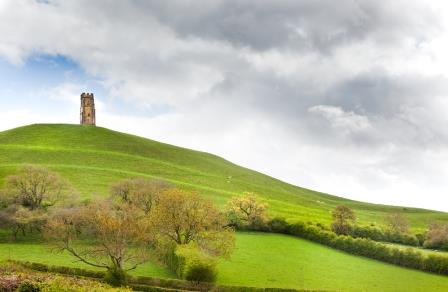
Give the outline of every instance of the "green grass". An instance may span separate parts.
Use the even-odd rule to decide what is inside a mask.
[[[412,208],[396,207],[359,202],[321,193],[291,185],[252,170],[241,167],[214,155],[173,146],[142,138],[97,127],[70,125],[32,125],[0,132],[0,187],[5,177],[13,173],[20,164],[27,163],[46,165],[71,181],[85,199],[94,195],[107,195],[110,184],[120,179],[139,176],[167,179],[184,188],[199,190],[201,194],[214,200],[218,205],[223,206],[230,197],[246,191],[255,192],[269,204],[271,216],[281,216],[290,221],[310,221],[328,224],[331,219],[331,211],[337,204],[344,204],[354,209],[361,224],[381,224],[386,213],[401,212],[409,219],[413,230],[423,229],[431,220],[448,221],[448,213]],[[406,269],[346,254],[314,243],[283,235],[242,233],[237,236],[237,249],[231,261],[220,262],[218,282],[222,284],[242,285],[264,287],[286,287],[354,291],[448,291],[448,277],[439,276]],[[0,243],[0,259],[11,258],[52,264],[87,268],[84,264],[74,261],[68,254],[52,254],[45,245],[38,242],[7,243]],[[165,268],[152,264],[146,264],[134,271],[136,275],[164,277],[174,277]]]
[[[289,220],[313,221],[328,224],[331,218],[330,213],[337,204],[344,204],[354,209],[361,224],[382,224],[385,214],[392,212],[402,212],[408,217],[414,230],[423,228],[432,220],[448,221],[448,213],[413,208],[395,207],[364,203],[329,195],[298,187],[248,169],[241,167],[214,155],[173,146],[131,135],[121,133],[98,127],[71,125],[33,125],[0,132],[0,183],[22,163],[31,163],[45,165],[59,172],[71,181],[85,198],[93,194],[106,195],[111,183],[122,178],[139,176],[163,178],[171,181],[182,187],[199,190],[203,195],[211,198],[221,206],[232,196],[249,190],[260,195],[270,206],[271,215],[284,217]]]
[[[358,257],[334,250],[318,244],[289,236],[272,234],[254,233],[238,233],[237,238],[237,249],[230,261],[222,260],[219,265],[218,283],[227,285],[315,289],[334,291],[435,291],[448,291],[448,277],[435,275],[403,268],[368,259]],[[0,260],[12,259],[33,261],[47,264],[96,269],[78,262],[74,262],[73,258],[67,254],[53,253],[44,245],[36,243],[22,243],[18,244],[0,243]],[[135,275],[161,277],[172,277],[172,274],[162,267],[149,263],[140,267],[131,274]]]

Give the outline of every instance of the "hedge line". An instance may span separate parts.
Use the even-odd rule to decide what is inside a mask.
[[[420,246],[424,243],[420,241],[416,235],[412,234],[397,233],[386,230],[385,231],[379,228],[371,226],[356,226],[351,229],[350,235],[355,238],[369,238],[375,241],[379,241],[386,242],[395,243],[412,246]]]
[[[276,218],[265,224],[270,232],[287,234],[303,238],[341,250],[351,254],[362,256],[393,264],[401,266],[438,274],[448,275],[448,257],[439,255],[430,255],[426,256],[412,248],[402,249],[387,246],[387,245],[374,241],[368,238],[355,238],[351,236],[342,235],[338,235],[331,231],[326,230],[321,227],[310,224],[306,224],[301,222],[290,224],[283,219]]]
[[[353,226],[348,233],[354,238],[367,238],[375,241],[395,243],[411,246],[422,246],[425,239],[423,234],[411,234],[397,233],[387,230],[383,230],[374,226]],[[265,223],[259,223],[253,226],[233,226],[240,230],[270,232],[290,234],[289,233],[290,224],[281,218],[275,218]],[[327,227],[317,222],[315,226],[326,231],[331,231]],[[305,223],[308,225],[313,225],[310,223]],[[300,224],[306,224],[304,223],[297,223]]]
[[[232,286],[215,285],[208,283],[195,283],[188,281],[172,279],[165,279],[149,277],[137,277],[129,276],[128,281],[128,286],[137,291],[154,292],[181,291],[201,291],[224,292],[244,292],[242,291],[252,292],[318,292],[315,290],[301,290],[277,288],[264,288]],[[26,261],[8,260],[8,262],[36,271],[64,274],[65,275],[79,276],[98,279],[103,279],[105,272],[101,271],[94,271],[78,268],[73,268],[62,266],[57,266],[31,262]]]

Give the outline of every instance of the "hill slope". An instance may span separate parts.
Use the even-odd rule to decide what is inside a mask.
[[[364,203],[345,199],[294,186],[257,172],[236,165],[217,156],[174,146],[127,134],[121,133],[98,127],[71,125],[57,125],[42,124],[27,126],[0,132],[0,185],[6,176],[14,172],[15,168],[22,163],[31,163],[45,165],[59,172],[70,180],[85,197],[95,194],[106,194],[111,183],[122,178],[140,176],[164,178],[182,186],[199,190],[202,194],[211,198],[222,205],[232,196],[247,191],[256,192],[269,203],[272,215],[279,215],[291,220],[317,221],[327,224],[330,220],[330,212],[337,204],[345,204],[354,209],[362,223],[381,222],[386,212],[404,212],[409,217],[414,228],[424,227],[428,221],[435,219],[448,221],[448,213],[411,208],[394,207]]]

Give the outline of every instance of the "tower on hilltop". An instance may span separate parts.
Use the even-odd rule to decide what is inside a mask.
[[[96,123],[95,110],[94,97],[93,93],[82,93],[81,96],[80,120],[81,125],[95,125]]]

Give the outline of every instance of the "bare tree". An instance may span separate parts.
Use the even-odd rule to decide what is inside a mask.
[[[123,201],[132,204],[138,208],[142,209],[146,215],[150,213],[153,207],[158,201],[162,192],[174,187],[173,185],[163,180],[152,179],[138,178],[132,179],[126,179],[119,182],[111,186],[111,194],[119,198]]]
[[[340,234],[349,234],[350,231],[352,227],[353,222],[357,219],[353,211],[348,207],[343,205],[339,205],[333,210],[332,215],[333,218],[332,229],[335,233]]]
[[[68,182],[58,174],[42,166],[28,165],[24,165],[19,168],[17,175],[8,176],[6,179],[6,192],[14,203],[18,204],[31,210],[42,209],[52,206],[68,198],[76,192],[74,190]]]
[[[434,222],[429,225],[428,230],[426,235],[426,239],[424,243],[424,246],[428,248],[437,248],[448,249],[448,224],[444,224],[436,222]]]
[[[409,224],[407,219],[402,214],[398,213],[393,213],[385,216],[385,222],[388,229],[394,233],[408,233],[409,231]]]

